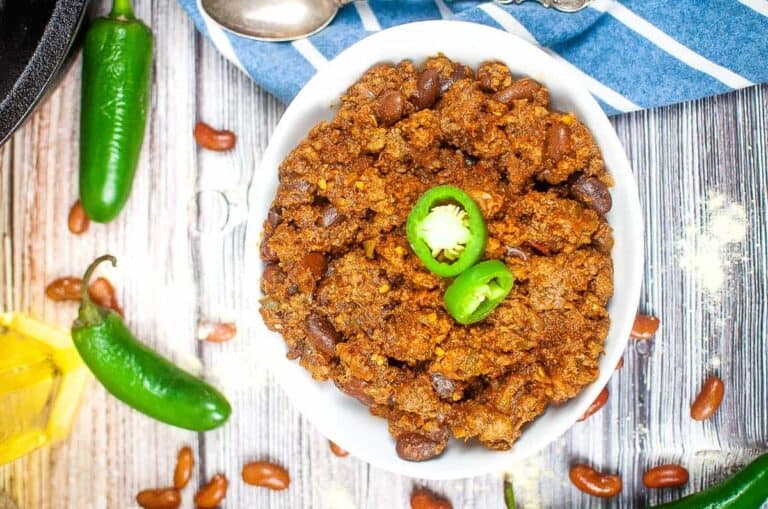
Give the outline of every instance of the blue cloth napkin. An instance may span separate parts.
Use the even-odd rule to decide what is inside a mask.
[[[721,93],[768,81],[768,0],[597,0],[578,13],[563,13],[543,7],[536,2],[512,4],[458,0],[379,0],[357,1],[344,7],[330,26],[308,39],[287,43],[269,43],[250,40],[224,30],[203,14],[198,0],[179,0],[198,28],[220,51],[266,89],[288,103],[320,67],[348,46],[374,32],[408,22],[446,18],[482,23],[512,32],[544,47],[582,74],[588,87],[608,114],[614,114],[678,102]]]

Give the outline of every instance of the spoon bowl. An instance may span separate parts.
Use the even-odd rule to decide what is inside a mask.
[[[202,0],[202,8],[212,19],[224,28],[243,36],[257,40],[268,41],[290,41],[309,36],[323,29],[333,20],[341,3],[337,0]]]

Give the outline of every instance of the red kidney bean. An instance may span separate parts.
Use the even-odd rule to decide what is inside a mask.
[[[430,108],[434,104],[438,97],[440,92],[440,77],[439,72],[435,69],[426,69],[420,73],[411,100],[412,104],[418,109]]]
[[[449,90],[455,82],[459,81],[468,77],[467,69],[462,64],[453,63],[452,66],[453,69],[450,75],[446,79],[441,78],[440,83],[440,93],[442,94]]]
[[[335,456],[340,457],[345,457],[349,455],[349,452],[342,448],[338,445],[332,441],[329,440],[329,447],[331,451]]]
[[[280,224],[282,220],[282,216],[280,212],[274,209],[270,209],[267,216],[267,223],[271,228],[275,228]]]
[[[281,466],[276,464],[264,461],[246,463],[242,470],[242,478],[245,483],[255,486],[264,487],[273,490],[284,490],[288,488],[290,484],[290,476],[287,470]]]
[[[386,126],[392,125],[402,118],[404,112],[405,100],[401,92],[394,90],[390,90],[382,93],[376,100],[374,108],[374,112],[379,121]]]
[[[517,100],[532,100],[538,90],[542,88],[540,84],[533,80],[528,78],[526,78],[514,82],[511,85],[500,90],[493,95],[493,99],[506,105],[508,105]]]
[[[701,421],[709,418],[717,411],[721,404],[724,394],[724,385],[721,379],[716,376],[710,376],[706,381],[692,404],[690,414],[693,419]]]
[[[89,287],[89,297],[98,305],[105,308],[111,309],[124,318],[124,312],[117,300],[116,292],[112,284],[105,278],[99,276]]]
[[[198,326],[198,338],[213,343],[219,343],[228,341],[234,338],[237,334],[237,327],[235,323],[227,322],[200,322]]]
[[[569,477],[572,483],[581,491],[587,494],[598,497],[609,498],[614,496],[621,492],[622,486],[622,480],[620,476],[616,475],[604,474],[584,464],[578,464],[571,467],[569,473]]]
[[[418,487],[412,491],[410,499],[411,509],[452,509],[453,507],[449,500],[442,497],[423,487]]]
[[[336,208],[332,204],[327,204],[321,209],[319,217],[317,221],[317,225],[323,227],[328,227],[334,224],[339,220],[341,216]]]
[[[356,378],[350,378],[342,382],[338,380],[334,381],[337,387],[346,394],[356,399],[363,404],[367,406],[374,404],[374,399],[364,391],[368,384],[366,381]]]
[[[208,483],[201,487],[194,496],[194,502],[197,508],[202,509],[215,509],[226,496],[228,485],[228,481],[225,475],[221,474],[216,474],[210,479]]]
[[[636,339],[648,339],[652,338],[658,329],[660,324],[660,320],[654,316],[637,314],[630,335]]]
[[[327,262],[326,258],[323,254],[316,252],[310,252],[303,257],[301,261],[301,265],[310,272],[314,279],[319,279],[325,270]]]
[[[262,241],[260,247],[260,256],[263,261],[268,262],[275,262],[279,261],[278,255],[274,249],[269,245],[269,238],[265,237]]]
[[[397,437],[396,447],[396,451],[399,457],[405,460],[412,461],[425,461],[436,457],[442,454],[447,444],[447,440],[441,441],[436,441],[417,433],[407,433]]]
[[[233,149],[236,143],[236,136],[232,131],[224,130],[217,130],[206,123],[202,122],[197,122],[194,129],[194,137],[199,146],[206,149],[216,151],[227,151]]]
[[[594,402],[590,405],[582,416],[577,421],[583,421],[595,413],[605,405],[608,400],[609,396],[609,390],[605,386],[598,395]]]
[[[548,158],[554,162],[558,162],[562,157],[570,151],[571,145],[570,139],[571,131],[567,125],[559,121],[555,121],[550,126],[547,133],[546,144],[546,154]]]
[[[136,496],[136,501],[138,505],[145,509],[177,509],[181,504],[181,496],[178,490],[171,488],[166,488],[162,489],[149,489],[140,491]]]
[[[655,488],[678,487],[687,484],[689,477],[688,470],[677,464],[665,464],[650,469],[645,472],[643,476],[643,484],[648,488]]]
[[[86,214],[79,200],[78,199],[71,208],[68,217],[68,228],[71,233],[78,235],[82,234],[88,230],[90,223],[90,219]]]
[[[54,301],[81,301],[82,279],[74,277],[62,277],[51,282],[46,288],[45,292],[47,297]]]
[[[186,487],[192,476],[194,464],[194,458],[191,448],[184,446],[179,452],[177,456],[177,461],[174,470],[174,488],[180,490]]]
[[[310,342],[316,350],[320,351],[329,356],[335,356],[335,349],[336,345],[340,340],[340,336],[331,323],[324,317],[312,311],[307,320],[307,335]]]
[[[612,207],[612,198],[607,186],[596,177],[591,177],[581,174],[570,186],[570,195],[599,214],[603,215],[610,211]]]
[[[618,370],[624,367],[624,360],[623,355],[619,360],[617,364],[615,369]]]

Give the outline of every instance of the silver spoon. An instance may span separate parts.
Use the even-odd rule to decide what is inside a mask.
[[[289,41],[309,36],[325,28],[335,17],[339,8],[353,0],[202,0],[202,7],[213,20],[225,28],[240,35],[261,41]],[[587,6],[593,0],[538,0],[543,6],[552,8],[565,12],[575,12]],[[493,0],[499,3],[521,3],[526,0]]]

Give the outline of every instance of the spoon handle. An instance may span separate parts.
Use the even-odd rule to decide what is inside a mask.
[[[576,12],[588,6],[593,0],[537,0],[541,5],[548,8],[550,7],[563,12]],[[493,0],[497,3],[504,4],[514,3],[519,4],[526,0]]]

